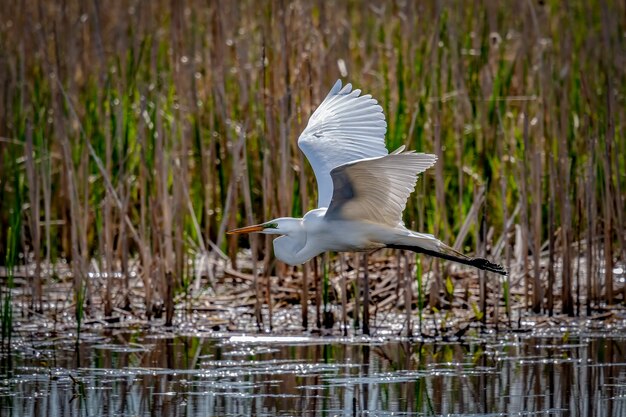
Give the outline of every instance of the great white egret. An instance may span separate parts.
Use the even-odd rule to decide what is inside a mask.
[[[408,198],[415,188],[418,175],[435,164],[436,155],[404,151],[404,146],[389,154],[385,145],[386,122],[382,107],[369,95],[360,95],[361,91],[348,84],[343,88],[339,79],[313,114],[298,140],[298,145],[312,166],[318,185],[318,208],[310,211],[301,218],[281,217],[259,224],[232,230],[227,234],[254,233],[282,235],[273,241],[275,257],[291,266],[301,264],[326,251],[367,251],[382,248],[404,249],[465,264],[504,275],[508,272],[503,267],[481,258],[471,258],[451,248],[430,234],[415,232],[405,227],[402,216]]]

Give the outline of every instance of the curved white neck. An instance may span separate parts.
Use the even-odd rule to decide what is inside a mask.
[[[307,237],[311,229],[315,229],[326,210],[325,208],[309,211],[303,219],[287,218],[276,219],[278,225],[276,232],[284,235],[275,239],[273,243],[275,256],[278,260],[291,265],[300,265],[322,252],[317,245],[307,244]]]
[[[305,234],[299,234],[297,235],[286,235],[276,238],[273,243],[275,256],[279,260],[290,265],[300,265],[312,258],[315,254],[311,255],[307,253],[309,251],[305,250],[306,242],[306,238]]]

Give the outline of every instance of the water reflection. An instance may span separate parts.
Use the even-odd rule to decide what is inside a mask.
[[[71,340],[58,339],[24,344],[13,361],[13,369],[4,376],[0,385],[0,416],[105,416],[312,415],[361,415],[368,411],[372,415],[491,415],[626,416],[626,337],[541,337],[499,336],[487,341],[479,339],[462,344],[439,344],[402,341],[302,338],[208,338],[120,333],[86,339],[75,352]]]

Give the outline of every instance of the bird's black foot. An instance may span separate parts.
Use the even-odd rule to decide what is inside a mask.
[[[472,265],[480,269],[500,274],[506,276],[508,273],[504,267],[498,264],[493,263],[483,258],[474,258],[470,261]]]

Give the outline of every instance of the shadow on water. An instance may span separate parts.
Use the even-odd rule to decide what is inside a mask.
[[[0,386],[0,416],[125,416],[290,415],[361,415],[368,411],[372,415],[493,415],[626,416],[626,338],[618,336],[535,337],[513,336],[468,341],[464,344],[439,344],[377,339],[330,339],[301,337],[237,336],[217,338],[121,333],[106,335],[86,335],[76,353],[71,338],[31,341],[18,346],[13,369],[3,376]]]

